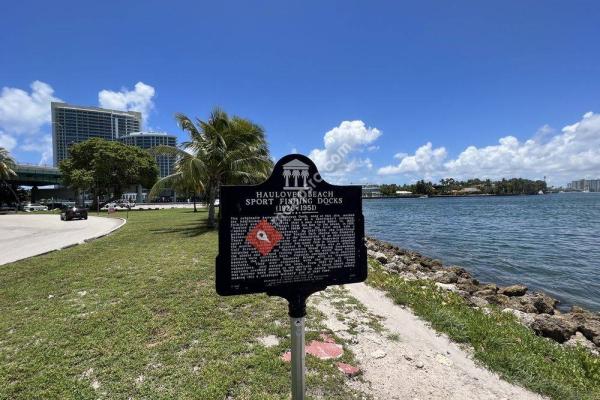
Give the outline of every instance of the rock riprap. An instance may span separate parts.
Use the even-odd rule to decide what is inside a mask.
[[[433,281],[439,289],[453,292],[463,297],[470,306],[484,309],[492,305],[498,307],[504,312],[511,313],[524,325],[530,328],[537,334],[567,345],[579,344],[597,354],[600,350],[600,314],[591,312],[576,306],[569,312],[562,313],[557,307],[559,301],[542,292],[530,292],[527,286],[518,284],[501,287],[493,283],[482,284],[461,266],[444,266],[441,261],[424,256],[416,252],[404,249],[376,239],[367,238],[368,255],[381,263],[384,269],[390,273],[397,274],[406,280],[423,279]]]

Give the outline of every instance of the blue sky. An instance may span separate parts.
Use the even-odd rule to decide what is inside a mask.
[[[3,5],[0,55],[0,145],[10,148],[19,162],[51,162],[48,116],[52,97],[80,105],[102,105],[143,110],[147,116],[146,127],[184,136],[172,119],[175,111],[204,118],[216,104],[231,113],[252,119],[265,127],[275,158],[294,151],[310,155],[327,173],[328,179],[339,182],[409,182],[419,178],[524,176],[538,179],[547,174],[550,183],[560,184],[577,177],[600,177],[600,99],[600,3],[592,1],[517,1],[322,2],[295,1],[221,2],[146,1],[60,2],[9,2]],[[333,166],[330,160],[341,148],[350,150]]]

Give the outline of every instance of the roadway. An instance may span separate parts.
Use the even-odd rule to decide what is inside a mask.
[[[82,243],[87,240],[99,237],[107,234],[123,225],[124,221],[119,218],[110,218],[89,216],[88,220],[61,221],[59,215],[52,215],[18,214],[16,215],[0,215],[0,265],[74,245]]]

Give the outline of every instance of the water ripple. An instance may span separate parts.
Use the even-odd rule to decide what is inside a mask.
[[[367,234],[442,260],[447,264],[462,265],[474,273],[480,280],[501,284],[524,283],[534,290],[542,290],[560,299],[563,304],[577,304],[600,312],[600,233],[599,229],[600,213],[600,194],[591,193],[587,194],[562,194],[539,196],[445,198],[413,199],[370,199],[363,202]]]

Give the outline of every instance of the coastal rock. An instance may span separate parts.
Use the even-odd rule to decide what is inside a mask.
[[[534,304],[535,299],[530,296],[524,296],[520,297],[510,297],[510,308],[526,313],[538,314],[539,313]]]
[[[445,290],[453,292],[458,292],[456,285],[447,283],[436,282],[435,285],[437,287],[443,290]]]
[[[400,277],[407,281],[411,281],[419,279],[418,278],[414,273],[406,271],[399,273],[399,275]]]
[[[450,284],[457,283],[458,279],[458,277],[456,273],[451,271],[437,271],[433,276],[433,280],[440,283],[446,284]]]
[[[533,304],[536,309],[539,313],[551,314],[555,314],[555,308],[558,303],[558,301],[547,295],[543,293],[536,292],[534,295],[534,299]]]
[[[528,289],[526,285],[520,285],[516,284],[518,285],[513,285],[501,288],[498,292],[499,294],[503,294],[510,297],[518,296],[522,296],[526,293]]]
[[[459,277],[466,278],[471,278],[471,276],[463,267],[457,266],[449,266],[447,270],[452,272],[456,274],[458,278]]]
[[[506,308],[502,310],[502,312],[514,314],[513,315],[519,320],[519,322],[528,327],[532,326],[535,320],[535,316],[532,314],[520,311],[515,309],[510,308]]]
[[[495,294],[498,290],[498,286],[496,284],[490,283],[482,286],[481,290],[490,290],[494,292]]]
[[[471,304],[476,307],[481,308],[487,307],[489,304],[489,302],[483,298],[474,296],[468,299],[470,303]]]
[[[574,347],[581,346],[593,353],[593,354],[598,355],[599,353],[597,348],[595,344],[587,338],[580,332],[576,332],[569,340],[564,343],[565,346]]]
[[[424,257],[420,262],[422,266],[423,266],[429,269],[437,269],[437,268],[442,266],[442,264],[440,260],[433,259],[426,257]]]
[[[384,253],[380,252],[375,252],[374,256],[373,257],[382,264],[386,264],[388,262],[388,258],[387,257]]]
[[[480,288],[477,281],[472,279],[459,278],[457,285],[460,289],[470,293],[471,294],[477,292]]]
[[[561,316],[544,314],[539,314],[534,317],[534,321],[531,327],[538,334],[542,336],[548,337],[560,343],[567,341],[570,337],[574,335],[577,329],[577,325],[571,321]]]
[[[484,289],[474,292],[474,296],[479,297],[486,298],[484,297],[495,295],[496,293],[496,291],[489,289]]]
[[[578,328],[584,336],[595,344],[595,345],[600,347],[600,321],[588,319]]]
[[[569,317],[573,323],[577,325],[577,329],[588,339],[594,343],[595,345],[600,347],[600,316],[585,310],[580,307],[574,306],[569,314]]]
[[[427,280],[431,279],[431,276],[428,274],[422,271],[417,271],[416,273],[415,271],[415,276],[419,279],[423,280]]]
[[[503,307],[504,307],[508,306],[510,302],[510,298],[508,296],[501,294],[495,294],[487,296],[484,298],[491,304],[497,305]]]
[[[374,241],[368,240],[366,242],[366,246],[368,250],[375,251],[378,249],[377,245]]]
[[[458,281],[456,282],[459,284],[472,284],[474,285],[479,286],[479,282],[478,280],[473,278],[469,278],[459,277]]]

